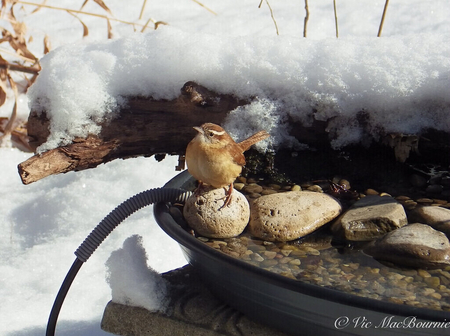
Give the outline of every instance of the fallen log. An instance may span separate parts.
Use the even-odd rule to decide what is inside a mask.
[[[248,101],[238,99],[231,95],[224,95],[215,93],[193,82],[188,82],[182,87],[180,96],[173,100],[156,100],[145,97],[138,97],[130,98],[126,107],[117,112],[117,116],[111,120],[101,125],[102,129],[99,135],[91,135],[85,139],[77,138],[71,144],[53,149],[41,154],[37,154],[18,165],[19,174],[24,184],[29,184],[51,175],[92,168],[118,158],[122,159],[141,156],[151,156],[157,154],[166,154],[183,155],[188,142],[194,137],[195,131],[192,127],[197,126],[205,122],[222,123],[229,112],[239,106],[248,104]],[[44,113],[38,113],[31,111],[28,123],[28,134],[31,146],[34,150],[46,141],[49,134],[49,126],[50,122]]]
[[[24,184],[29,184],[51,175],[93,168],[99,165],[119,158],[123,159],[141,156],[147,157],[159,154],[167,154],[183,156],[188,143],[196,133],[192,127],[207,122],[222,124],[229,112],[241,106],[251,103],[251,99],[243,100],[231,95],[218,94],[193,82],[187,82],[181,89],[180,96],[172,100],[157,100],[146,97],[129,97],[127,106],[120,109],[112,119],[101,124],[101,134],[75,139],[71,144],[53,149],[41,154],[37,154],[18,165],[19,174]],[[438,162],[448,167],[450,133],[428,129],[419,134],[383,134],[372,144],[382,146],[388,157],[401,162],[411,159],[416,162]],[[290,134],[300,143],[308,145],[313,150],[339,156],[339,151],[332,150],[330,142],[334,136],[329,126],[329,121],[314,120],[310,126],[304,126],[299,121],[289,120]],[[44,112],[31,111],[27,127],[30,147],[34,150],[46,141],[50,133],[49,127],[50,123]],[[352,148],[357,154],[370,153],[369,149],[361,146],[348,146],[347,151]],[[362,130],[369,135],[371,131],[364,122],[364,118],[359,118]],[[179,169],[183,169],[184,165],[181,159]],[[375,149],[375,153],[380,149]]]

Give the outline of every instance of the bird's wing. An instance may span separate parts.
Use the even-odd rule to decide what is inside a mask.
[[[245,164],[245,158],[242,151],[241,150],[240,146],[236,146],[234,145],[228,147],[227,150],[230,154],[232,158],[235,163],[241,166],[244,166]]]

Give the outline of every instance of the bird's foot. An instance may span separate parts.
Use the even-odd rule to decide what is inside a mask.
[[[230,185],[227,191],[225,188],[226,187],[224,187],[226,194],[224,198],[222,199],[225,199],[224,204],[218,209],[220,210],[225,207],[230,205],[232,200],[233,184],[230,184]]]

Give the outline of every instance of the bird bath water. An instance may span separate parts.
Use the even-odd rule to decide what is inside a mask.
[[[379,335],[381,328],[384,335],[444,335],[450,327],[449,283],[450,278],[449,269],[429,270],[401,270],[383,265],[357,250],[339,249],[330,245],[326,233],[314,242],[306,240],[290,243],[273,243],[254,240],[245,234],[237,238],[222,240],[194,237],[186,228],[181,213],[177,208],[167,204],[157,203],[154,209],[157,222],[165,232],[179,243],[187,259],[197,270],[213,292],[229,304],[254,319],[292,334],[310,335],[320,333],[326,335]],[[165,186],[192,190],[195,182],[188,173],[184,171]]]

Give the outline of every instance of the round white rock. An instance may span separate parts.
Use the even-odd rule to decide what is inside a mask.
[[[229,238],[238,236],[243,232],[249,221],[250,215],[250,209],[248,201],[243,194],[234,189],[232,195],[231,203],[223,207],[225,199],[225,191],[223,188],[207,190],[198,196],[191,196],[187,201],[184,206],[183,214],[190,227],[199,235],[211,238]]]

